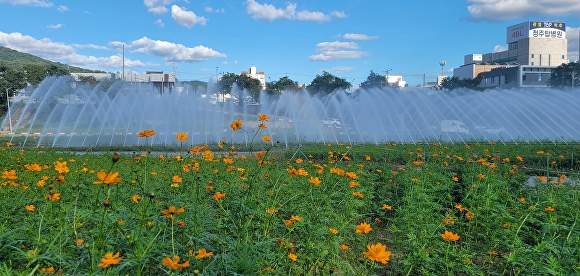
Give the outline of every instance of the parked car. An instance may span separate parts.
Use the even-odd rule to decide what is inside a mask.
[[[336,127],[341,125],[341,124],[340,120],[333,118],[328,118],[320,121],[323,125]]]

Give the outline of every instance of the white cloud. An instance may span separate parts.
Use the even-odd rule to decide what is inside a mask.
[[[370,53],[369,52],[357,51],[345,51],[342,50],[338,51],[329,51],[323,52],[319,54],[307,57],[311,60],[327,61],[328,60],[349,59],[356,59],[361,57],[364,56],[370,55]]]
[[[344,66],[342,67],[334,67],[329,70],[328,71],[336,73],[345,72],[349,72],[357,69],[353,67],[348,67]]]
[[[274,5],[268,4],[261,4],[253,0],[248,0],[245,2],[247,13],[251,15],[253,19],[270,21],[279,20],[287,20],[294,19],[292,20],[312,21],[325,22],[331,20],[331,16],[318,11],[309,11],[305,10],[297,12],[296,10],[297,4],[293,3],[287,3],[284,9],[275,7]],[[345,13],[334,12],[331,14],[336,17],[343,18]]]
[[[148,10],[148,11],[153,13],[156,14],[162,14],[168,11],[167,7],[165,7],[175,1],[173,0],[145,0],[143,1]]]
[[[58,24],[54,25],[48,25],[47,28],[54,29],[58,29],[62,27],[64,25],[62,24]]]
[[[288,3],[285,9],[279,9],[272,5],[266,4],[260,4],[253,0],[246,0],[247,9],[246,10],[248,14],[252,14],[252,18],[257,19],[265,20],[267,21],[271,21],[279,19],[290,19],[295,15],[296,4]]]
[[[343,42],[335,41],[333,42],[322,42],[317,44],[317,51],[334,51],[340,49],[357,49],[359,48],[357,43],[353,42]]]
[[[163,27],[164,25],[163,21],[160,19],[159,19],[155,21],[154,24],[160,27]]]
[[[332,16],[338,18],[346,18],[347,15],[344,12],[340,11],[333,11],[329,14]]]
[[[357,34],[347,33],[349,34],[344,34],[343,37],[344,39],[357,40],[371,40],[378,39],[378,36],[369,36],[365,34]]]
[[[493,50],[493,54],[494,53],[505,51],[508,50],[508,49],[509,48],[504,45],[496,45]]]
[[[579,37],[580,27],[574,28],[570,27],[566,27],[566,36],[568,44],[568,59],[572,62],[578,60],[580,60],[579,53],[579,49],[580,45],[579,42],[580,38]]]
[[[301,11],[296,14],[296,18],[299,20],[308,21],[316,21],[321,22],[330,21],[331,19],[330,15],[325,15],[324,13],[316,11],[316,12],[305,11]]]
[[[71,44],[72,47],[79,49],[87,48],[91,49],[102,50],[110,50],[105,46],[101,46],[93,44]]]
[[[69,8],[66,6],[60,5],[57,9],[58,11],[63,12],[69,11]]]
[[[317,48],[316,50],[319,54],[314,55],[307,57],[311,60],[327,60],[350,59],[354,59],[369,55],[371,54],[369,52],[359,51],[353,51],[359,48],[358,44],[354,42],[343,42],[335,41],[333,42],[323,42],[316,44]]]
[[[205,7],[204,10],[209,13],[215,12],[216,13],[225,13],[225,12],[224,8],[219,9],[215,9],[215,11],[213,8],[209,7]]]
[[[0,45],[22,52],[31,54],[48,60],[61,62],[69,64],[73,66],[86,67],[88,66],[100,68],[107,67],[120,67],[122,64],[122,58],[119,54],[107,57],[98,57],[81,55],[75,52],[75,47],[58,42],[54,42],[47,38],[37,39],[30,36],[19,33],[6,33],[0,32]],[[155,64],[146,64],[138,60],[125,59],[125,66],[145,66],[150,67]],[[94,47],[89,45],[86,47]]]
[[[109,43],[109,46],[115,49],[122,49],[124,45],[126,49],[131,47],[131,45],[125,45],[125,43],[124,42],[114,41]]]
[[[467,8],[471,19],[476,20],[503,21],[528,17],[533,16],[561,16],[565,14],[576,14],[580,13],[580,1],[574,0],[489,0],[467,0],[470,4]]]
[[[207,19],[201,16],[197,16],[194,12],[190,11],[187,10],[176,5],[171,6],[171,11],[172,17],[177,24],[186,27],[190,28],[194,25],[198,24],[202,25],[206,25]]]
[[[0,3],[8,3],[14,5],[19,5],[34,6],[45,7],[49,7],[53,6],[53,3],[42,0],[0,0]]]
[[[226,55],[204,46],[187,47],[181,44],[177,44],[167,41],[153,40],[147,37],[142,38],[134,41],[131,44],[135,52],[146,53],[152,54],[161,57],[168,62],[197,62],[206,60],[210,58],[225,58]]]

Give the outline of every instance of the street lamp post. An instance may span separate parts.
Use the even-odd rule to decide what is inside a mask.
[[[9,89],[7,88],[5,89],[6,93],[8,112],[8,117],[9,121],[10,133],[12,133],[13,132],[12,125],[11,115],[9,99],[8,95],[8,91]]]

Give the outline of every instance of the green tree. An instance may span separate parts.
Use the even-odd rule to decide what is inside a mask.
[[[259,95],[261,89],[260,85],[260,81],[251,77],[247,75],[238,75],[234,73],[225,73],[220,79],[217,84],[217,91],[212,91],[222,94],[231,94],[234,83],[242,90],[246,90],[252,98],[257,99]]]
[[[21,70],[16,70],[7,66],[5,63],[0,61],[0,105],[3,110],[7,108],[7,98],[14,96],[17,92],[24,88],[26,85],[24,74]]]
[[[270,82],[267,85],[266,91],[271,94],[274,95],[279,95],[284,91],[291,91],[296,92],[299,88],[299,83],[290,79],[289,77],[285,76],[276,81]]]
[[[373,88],[381,88],[389,86],[385,76],[380,75],[371,70],[370,74],[364,82],[360,83],[359,87],[362,89]]]
[[[340,89],[345,90],[349,89],[353,86],[351,83],[342,78],[337,77],[333,75],[328,72],[324,71],[322,75],[317,75],[313,80],[307,87],[308,91],[312,94],[316,94],[320,93],[329,94],[335,91]]]
[[[552,71],[550,75],[550,79],[548,81],[548,85],[552,87],[556,87],[560,88],[567,87],[572,87],[570,86],[578,87],[580,84],[580,62],[569,62],[571,63],[566,63],[559,66]]]
[[[453,77],[443,79],[441,83],[439,88],[443,90],[451,90],[449,91],[459,88],[466,88],[472,90],[480,91],[484,89],[483,88],[479,86],[481,82],[481,78],[466,78],[460,79],[459,77],[455,76]]]

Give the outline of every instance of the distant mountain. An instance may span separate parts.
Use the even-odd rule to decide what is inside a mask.
[[[104,73],[104,71],[86,69],[78,67],[70,66],[57,62],[49,61],[33,55],[27,53],[23,53],[6,47],[0,46],[0,62],[2,62],[8,66],[15,69],[19,69],[23,67],[28,64],[42,65],[46,66],[53,65],[57,66],[60,69],[62,69],[71,73]]]

